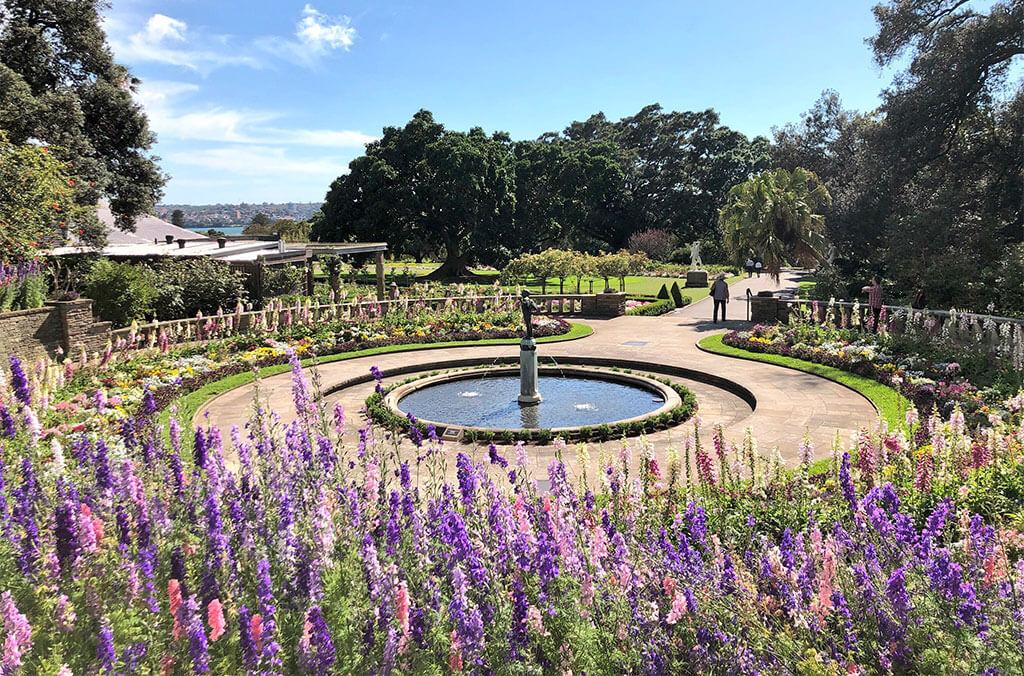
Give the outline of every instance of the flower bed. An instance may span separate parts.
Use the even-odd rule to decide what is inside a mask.
[[[920,412],[927,414],[935,406],[944,415],[950,415],[956,406],[969,415],[999,414],[999,405],[1009,393],[993,387],[980,388],[971,383],[964,374],[959,363],[952,361],[937,361],[912,353],[888,352],[882,340],[861,332],[834,329],[810,324],[800,323],[792,326],[758,325],[747,331],[734,331],[724,335],[723,342],[730,346],[755,352],[783,355],[830,366],[862,375],[894,388],[913,402]]]
[[[99,363],[75,363],[67,360],[61,365],[38,363],[32,369],[34,378],[47,384],[46,401],[40,412],[45,434],[93,429],[100,424],[119,425],[127,410],[138,406],[146,389],[150,391],[158,408],[163,409],[172,401],[207,384],[237,374],[286,362],[290,351],[302,356],[325,356],[379,347],[490,339],[510,339],[520,337],[518,312],[501,310],[473,313],[453,311],[445,313],[391,313],[370,320],[326,322],[320,325],[296,324],[282,327],[273,335],[237,335],[204,344],[163,350],[156,349],[141,354],[127,346],[121,352],[110,349]],[[570,331],[570,325],[562,319],[540,319],[535,323],[534,334],[539,337],[562,335]],[[102,391],[102,399],[96,400],[95,391]]]
[[[1020,669],[1023,578],[1020,492],[993,510],[992,485],[1020,485],[1024,438],[1019,411],[972,432],[960,417],[909,421],[909,434],[863,435],[820,485],[807,480],[810,445],[800,448],[806,463],[793,474],[758,456],[752,436],[734,448],[716,431],[694,437],[659,462],[644,444],[594,459],[580,447],[573,474],[564,463],[573,452],[560,441],[544,478],[551,489],[538,493],[526,448],[489,449],[486,465],[456,454],[453,481],[446,480],[447,452],[429,436],[408,456],[371,428],[344,439],[344,410],[323,411],[314,404],[310,385],[293,351],[293,396],[297,419],[282,429],[269,411],[258,410],[250,426],[227,433],[205,428],[185,436],[176,422],[160,427],[150,395],[116,427],[56,435],[44,444],[34,414],[42,395],[17,363],[0,394],[8,413],[0,422],[0,617],[4,626],[4,673],[389,673],[449,672],[726,673],[1015,673]]]

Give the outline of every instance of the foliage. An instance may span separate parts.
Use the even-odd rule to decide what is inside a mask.
[[[837,266],[851,289],[860,286],[875,272],[895,281],[896,292],[908,301],[922,289],[933,308],[964,307],[982,311],[991,303],[1000,314],[1014,313],[1024,286],[1005,287],[1003,270],[1013,266],[1013,248],[1024,240],[1024,161],[1019,150],[1024,131],[1024,97],[1019,68],[1024,19],[1019,2],[965,3],[954,0],[895,0],[879,4],[874,10],[879,29],[871,42],[878,64],[905,68],[882,93],[882,108],[867,115],[843,109],[836,93],[827,91],[800,123],[777,131],[772,159],[787,170],[802,165],[818,174],[836,201],[825,213],[829,238],[838,246]]]
[[[668,230],[685,242],[708,237],[717,239],[717,213],[731,187],[769,166],[769,142],[763,137],[748,138],[741,133],[722,125],[716,111],[664,111],[659,104],[651,104],[635,114],[612,122],[600,112],[581,122],[573,122],[557,137],[576,142],[613,142],[623,157],[619,162],[625,176],[626,198],[616,218],[583,232],[599,242],[596,248],[611,250],[622,248],[632,233],[652,228]]]
[[[90,244],[101,244],[103,231],[97,220],[94,208],[78,204],[83,198],[81,186],[72,176],[69,164],[59,159],[50,147],[31,144],[16,144],[9,141],[7,134],[0,124],[0,253],[0,260],[16,264],[33,259],[41,250],[64,244],[70,232],[80,241]]]
[[[272,298],[280,296],[287,296],[293,294],[303,294],[305,282],[305,271],[302,267],[287,265],[265,267],[263,274],[263,285],[262,289],[264,298]]]
[[[159,197],[164,179],[149,151],[153,141],[142,107],[131,96],[138,83],[124,67],[115,63],[101,24],[100,11],[102,4],[96,0],[7,0],[0,5],[0,127],[14,144],[23,144],[33,138],[50,147],[57,160],[67,163],[78,188],[75,202],[84,207],[94,205],[100,197],[107,197],[121,227],[130,227],[133,217],[151,210]],[[62,208],[69,210],[70,205],[61,201]]]
[[[307,221],[296,221],[292,219],[279,219],[271,223],[257,222],[257,218],[264,214],[258,214],[253,217],[253,222],[244,228],[243,234],[254,236],[277,236],[281,239],[288,242],[305,242],[309,240],[312,225]]]
[[[414,254],[418,260],[443,248],[445,263],[435,276],[466,276],[469,263],[504,265],[517,256],[550,248],[570,248],[592,252],[620,249],[637,230],[661,229],[677,235],[714,236],[713,217],[730,185],[766,165],[767,140],[748,141],[745,136],[720,125],[716,113],[665,113],[657,106],[648,106],[636,116],[612,123],[599,116],[534,141],[511,141],[504,132],[487,136],[477,128],[464,133],[447,130],[427,111],[419,111],[404,128],[386,127],[381,140],[367,146],[366,154],[351,163],[349,173],[333,181],[321,217],[313,227],[312,237],[321,241],[379,238],[383,232],[398,254]]]
[[[686,304],[679,285],[677,281],[674,281],[670,291],[673,303],[678,307],[682,307]]]
[[[726,248],[738,264],[751,255],[763,261],[765,271],[777,279],[783,266],[790,263],[812,264],[825,258],[824,219],[819,210],[830,203],[831,198],[827,190],[811,172],[797,167],[792,172],[782,169],[761,173],[732,188],[720,213],[720,223]]]
[[[658,299],[665,300],[670,299],[670,295],[666,284],[662,284],[657,296]]]
[[[94,312],[101,318],[111,322],[116,326],[126,326],[132,321],[152,316],[160,296],[161,277],[148,266],[114,261],[109,259],[102,258],[95,261],[84,277],[81,289],[84,295],[92,299]]]
[[[150,400],[129,409],[94,387],[62,402],[61,415],[81,414],[85,422],[63,430],[32,425],[43,391],[16,361],[1,397],[7,412],[0,462],[3,538],[0,542],[0,601],[8,635],[3,666],[30,671],[182,671],[443,672],[466,669],[542,672],[551,663],[576,673],[690,672],[804,673],[1019,671],[1021,580],[1021,405],[982,429],[969,430],[958,417],[908,421],[906,433],[881,430],[862,433],[820,478],[808,476],[813,447],[802,443],[796,472],[758,455],[752,434],[736,445],[695,422],[682,449],[655,457],[649,445],[626,444],[613,455],[571,449],[559,438],[546,473],[536,471],[530,448],[488,448],[486,463],[459,452],[450,471],[446,453],[428,429],[421,443],[399,449],[370,428],[351,439],[341,423],[345,410],[326,411],[315,402],[316,390],[291,354],[294,412],[287,427],[260,406],[252,422],[232,435],[201,427],[185,437],[177,421],[161,425]],[[610,429],[592,428],[593,438],[609,438]]]
[[[673,300],[667,298],[653,301],[648,301],[634,307],[629,307],[629,301],[627,301],[627,309],[626,314],[632,316],[659,316],[675,310],[677,306]],[[685,304],[689,304],[689,299],[684,298]]]
[[[348,241],[355,238],[379,239],[383,233],[399,253],[410,253],[409,248],[444,248],[446,261],[434,274],[440,278],[466,276],[469,264],[484,251],[473,248],[473,243],[505,229],[511,220],[514,207],[514,174],[508,151],[508,136],[498,134],[488,137],[477,127],[465,133],[447,130],[427,111],[421,109],[404,128],[386,127],[381,139],[367,145],[366,154],[352,161],[349,172],[333,182],[311,237],[319,241]]]
[[[0,262],[0,313],[15,310],[31,309],[40,307],[45,303],[47,291],[46,269],[40,262],[31,261],[13,265],[6,265]]]
[[[200,312],[206,315],[214,314],[220,309],[233,309],[238,302],[247,300],[246,275],[223,262],[207,258],[167,258],[156,263],[154,267],[157,274],[157,299],[155,308],[157,316],[160,320],[193,317]]]
[[[679,244],[679,238],[671,232],[666,230],[653,228],[636,232],[628,238],[626,248],[631,251],[643,253],[649,258],[655,261],[662,262],[668,261]]]

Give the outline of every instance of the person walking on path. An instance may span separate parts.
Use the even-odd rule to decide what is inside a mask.
[[[873,318],[872,329],[874,333],[878,333],[881,312],[883,305],[883,290],[877,275],[872,277],[871,284],[862,288],[862,292],[867,293],[868,297],[868,304],[871,310]]]
[[[726,282],[724,273],[719,273],[716,277],[709,294],[713,299],[714,306],[713,315],[713,323],[718,324],[719,307],[721,309],[722,322],[726,322],[726,307],[729,300],[729,290]]]
[[[747,278],[750,278],[752,276],[754,268],[754,262],[749,256],[745,262],[745,269],[747,274]]]
[[[757,277],[760,278],[763,264],[759,257],[754,264],[754,268],[756,272]]]

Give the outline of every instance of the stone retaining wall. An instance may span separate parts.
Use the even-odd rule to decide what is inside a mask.
[[[90,353],[104,349],[110,326],[110,322],[96,322],[93,318],[91,299],[80,299],[73,301],[57,301],[40,308],[0,314],[0,356],[5,357],[12,354],[25,358],[33,358],[47,354],[54,357],[60,349],[66,354],[77,354],[83,347]]]

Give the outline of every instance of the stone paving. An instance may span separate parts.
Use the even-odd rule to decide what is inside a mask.
[[[740,443],[747,427],[752,429],[762,454],[777,446],[784,461],[791,466],[798,462],[800,440],[807,434],[815,446],[815,457],[826,457],[837,431],[845,442],[862,427],[877,425],[877,413],[868,400],[848,388],[816,376],[768,364],[720,356],[700,351],[695,344],[710,333],[747,326],[743,319],[730,319],[728,323],[711,324],[711,301],[707,298],[660,317],[621,317],[609,320],[585,320],[595,330],[591,336],[579,340],[539,345],[541,358],[578,356],[619,358],[644,363],[680,366],[726,378],[744,386],[757,398],[754,410],[738,396],[704,383],[672,378],[689,386],[697,396],[704,440],[709,444],[712,425],[722,424],[728,442]],[[332,363],[318,367],[322,389],[329,392],[335,385],[367,374],[373,364],[384,370],[459,359],[517,357],[516,345],[448,348],[381,355]],[[197,414],[196,422],[208,414],[210,422],[226,430],[233,424],[243,425],[251,410],[255,386],[251,384],[222,394],[205,405]],[[797,273],[786,273],[777,285],[767,276],[743,280],[731,286],[730,316],[742,318],[746,314],[745,292],[795,287]],[[259,386],[261,397],[288,422],[292,407],[289,372],[261,380]],[[369,382],[326,395],[329,405],[339,400],[347,410],[350,439],[364,422],[359,410],[374,386]],[[645,437],[660,460],[671,446],[679,450],[694,427],[690,423]],[[530,446],[531,459],[540,468],[545,467],[555,452],[555,446]],[[448,443],[445,447],[452,456],[457,448],[485,459],[486,447]],[[604,443],[606,451],[621,449],[622,440]],[[410,442],[406,441],[401,454],[414,455]],[[590,444],[592,456],[600,452],[602,444]],[[573,471],[574,460],[565,458]],[[385,383],[408,377],[396,376]]]

